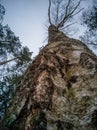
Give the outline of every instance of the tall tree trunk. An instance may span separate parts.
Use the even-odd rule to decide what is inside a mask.
[[[21,80],[20,86],[17,88],[16,93],[11,104],[10,105],[4,117],[1,122],[0,130],[88,130],[86,129],[93,130],[97,130],[97,57],[80,41],[65,36],[62,32],[58,31],[56,27],[50,25],[49,30],[49,37],[48,44],[41,50],[39,54],[25,72],[24,76]]]

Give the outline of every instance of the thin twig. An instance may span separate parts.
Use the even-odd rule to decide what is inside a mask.
[[[68,8],[70,4],[71,0],[68,0],[68,2],[66,8],[65,16],[67,16]]]
[[[78,3],[71,12],[70,15],[72,15],[78,7],[80,4],[81,0],[78,2]]]
[[[81,12],[84,8],[82,8],[74,14],[71,16],[74,16]]]
[[[62,28],[60,29],[63,30],[66,28],[67,28],[72,25],[76,23],[77,22],[69,24]]]

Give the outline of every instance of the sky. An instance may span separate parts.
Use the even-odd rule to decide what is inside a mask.
[[[17,36],[19,36],[20,40],[21,41],[23,46],[27,45],[32,53],[32,51],[34,52],[33,55],[36,55],[38,52],[40,47],[47,43],[45,41],[47,38],[47,26],[46,28],[47,22],[47,14],[48,4],[48,0],[2,0],[2,6],[3,4],[6,10],[6,14],[5,14],[3,23],[4,25],[8,24],[11,29],[15,34]]]
[[[48,17],[48,12],[47,14],[48,8],[48,0],[1,0],[2,5],[4,5],[6,12],[3,23],[4,25],[8,24],[11,29],[15,34],[15,35],[19,37],[21,42],[24,47],[25,45],[29,47],[30,51],[33,52],[33,57],[37,55],[39,51],[39,48],[47,44],[47,35]],[[74,30],[73,34],[71,30],[71,37],[77,38],[81,35],[82,35],[85,30],[85,27],[81,26],[80,23],[79,17],[77,16],[75,20],[76,24],[71,28],[74,28],[75,32]],[[91,4],[91,0],[88,0],[86,4],[86,0],[82,0],[84,1],[82,4],[83,7],[89,7],[87,6]]]

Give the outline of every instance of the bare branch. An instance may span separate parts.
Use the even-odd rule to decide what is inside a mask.
[[[51,10],[50,12],[51,8],[51,0],[49,0],[49,4],[48,11],[48,16],[50,25],[52,25],[51,18],[50,14],[51,16]]]
[[[77,5],[73,8],[71,12],[67,12],[68,10],[68,6],[69,8],[70,2],[72,0],[69,0],[67,5],[66,8],[66,13],[63,18],[58,25],[58,28],[62,28],[67,20],[71,18],[73,15],[75,11],[76,11],[80,4],[81,0],[77,3]],[[78,12],[75,14],[78,14],[79,10]]]
[[[81,2],[81,0],[80,0],[76,6],[74,8],[69,15],[72,15],[76,10],[79,6]]]
[[[58,1],[60,0],[58,0],[57,3],[56,12],[55,23],[56,25],[59,19],[59,15],[60,5],[61,4],[63,0]]]
[[[76,23],[77,22],[69,24],[62,28],[60,29],[63,30],[66,28],[67,28],[72,25]]]
[[[71,16],[74,16],[81,12],[84,8],[82,8],[74,14]]]
[[[9,60],[4,61],[0,62],[0,65],[6,64],[6,63],[17,60],[17,59],[20,60],[26,59],[25,55],[26,56],[27,55],[22,54],[21,56],[16,57]],[[32,53],[34,52],[29,52]]]
[[[65,16],[67,16],[68,8],[70,4],[71,0],[68,0],[67,6],[66,7]]]
[[[2,65],[15,60],[20,58],[22,57],[18,57],[8,60],[1,62],[0,61],[0,65]]]
[[[59,4],[57,4],[56,11],[56,17],[55,22],[56,24],[59,18]]]
[[[73,3],[72,0],[67,0],[67,2],[64,0],[58,0],[52,1],[54,0],[49,0],[48,14],[49,20],[50,25],[53,25],[57,27],[57,29],[67,28],[69,26],[73,24],[71,24],[67,26],[66,26],[67,24],[65,23],[70,22],[71,18],[76,15],[84,9],[82,8],[81,10],[80,8],[78,9],[79,6],[82,0],[79,0],[76,4],[73,0]],[[53,7],[53,11],[52,9]]]

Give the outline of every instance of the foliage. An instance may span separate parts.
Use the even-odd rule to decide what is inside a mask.
[[[4,5],[3,7],[0,3],[0,22],[4,21],[3,20],[3,16],[5,15],[5,10]]]
[[[87,23],[87,27],[88,26],[90,30],[94,30],[97,29],[97,3],[95,3],[92,8],[87,11],[83,13],[83,21],[86,25]]]
[[[3,27],[2,22],[0,24],[0,63],[4,63],[2,64],[0,64],[0,97],[0,116],[1,116],[5,113],[6,109],[8,106],[14,94],[16,87],[18,87],[20,79],[21,79],[23,73],[27,67],[31,60],[31,56],[32,54],[29,50],[27,46],[23,47],[18,37],[15,36],[14,31],[13,33],[8,25],[4,26]],[[3,6],[0,3],[0,21],[4,20],[3,19],[4,13],[5,15],[5,10]],[[10,61],[12,62],[9,62]]]
[[[84,36],[82,38],[81,36],[81,41],[82,39],[85,43],[95,46],[93,47],[97,47],[97,37],[96,39],[97,33],[97,1],[95,0],[93,0],[93,6],[87,10],[83,13],[83,22],[86,26],[87,24],[87,31],[86,31]]]

